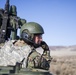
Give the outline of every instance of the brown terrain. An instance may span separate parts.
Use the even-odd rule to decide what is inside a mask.
[[[50,69],[49,69],[51,72],[52,73],[55,75],[76,75],[76,45],[72,46],[66,46],[68,47],[62,46],[51,46],[49,47],[51,51],[50,53],[53,59],[52,60],[50,64]]]
[[[50,64],[50,68],[49,71],[54,75],[76,75],[76,45],[72,46],[52,46],[48,47],[50,48],[50,54],[52,58],[52,60]],[[42,49],[38,49],[37,51],[41,53],[42,53]]]

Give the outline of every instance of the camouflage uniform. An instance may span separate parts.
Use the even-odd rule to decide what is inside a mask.
[[[0,50],[0,66],[6,66],[11,65],[15,66],[17,62],[18,63],[21,63],[22,60],[25,59],[22,64],[23,65],[21,66],[26,68],[26,64],[27,58],[30,52],[31,52],[31,48],[28,46],[30,45],[28,45],[21,40],[19,40],[16,42],[13,40],[6,42],[2,48]]]
[[[48,55],[48,51],[43,52],[42,56],[38,51],[37,53],[36,48],[33,47],[35,46],[31,46],[26,43],[22,40],[18,40],[16,41],[12,40],[7,42],[6,42],[2,48],[0,50],[0,64],[1,66],[16,65],[17,61],[19,64],[25,57],[25,59],[22,64],[22,67],[29,68],[39,68],[48,70],[50,66],[49,63],[48,59],[49,60],[50,60]]]
[[[20,61],[24,59],[25,57],[25,59],[22,64],[23,67],[30,68],[35,68],[48,70],[50,66],[50,51],[47,44],[43,41],[42,40],[41,44],[37,44],[39,45],[35,44],[32,40],[34,39],[31,39],[35,37],[34,36],[35,33],[39,35],[39,34],[43,34],[44,32],[42,28],[39,24],[32,22],[24,24],[21,28],[21,36],[20,40],[19,40],[12,42],[10,43],[12,44],[8,44],[8,42],[4,45],[0,51],[1,51],[1,54],[0,61],[4,62],[2,61],[6,62],[4,61],[8,62],[3,64],[4,65],[6,66],[9,65],[15,65],[18,61],[20,64]],[[42,47],[43,49],[43,54],[42,55],[36,51],[36,47],[37,49],[38,47]],[[2,51],[4,55],[2,55]],[[12,60],[12,64],[11,62]],[[0,63],[2,64],[1,62]]]
[[[35,35],[40,35],[44,34],[44,31],[40,24],[33,22],[29,22],[25,24],[21,27],[21,38],[26,42],[29,44],[30,44],[31,50],[32,50],[28,57],[27,64],[27,68],[36,68],[48,70],[50,66],[50,59],[51,61],[50,56],[50,51],[48,45],[43,41],[42,40],[41,44],[37,44],[33,41],[36,41],[33,39]],[[38,47],[42,47],[43,49],[43,54],[42,55],[36,51],[36,47],[37,49]]]
[[[28,45],[31,49],[31,51],[28,56],[27,59],[26,67],[29,68],[39,68],[43,69],[48,70],[50,66],[50,62],[48,62],[52,59],[50,59],[49,50],[47,50],[43,51],[43,54],[41,54],[35,50],[37,49],[33,47],[35,46],[31,46],[27,44],[25,45]],[[17,46],[23,46],[24,45],[24,41],[22,44],[21,41],[18,41],[14,44]],[[27,50],[28,50],[28,49],[27,48]]]
[[[48,57],[47,55],[44,56],[42,53],[42,55],[35,50],[33,50],[29,56],[28,59],[27,67],[30,68],[36,68],[48,70],[50,66],[50,62],[49,64],[48,58],[46,59],[45,57]],[[49,60],[50,60],[50,59],[49,58]]]

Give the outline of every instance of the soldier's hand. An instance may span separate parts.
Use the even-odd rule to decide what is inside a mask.
[[[49,49],[49,47],[44,40],[43,42],[42,40],[41,45],[41,46],[43,49],[48,51]]]

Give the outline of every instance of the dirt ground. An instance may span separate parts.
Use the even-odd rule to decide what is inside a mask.
[[[52,60],[50,64],[50,69],[49,70],[55,75],[76,75],[76,51],[68,51],[70,50],[64,51],[65,50],[61,51],[51,51],[51,53],[50,53],[53,59]]]
[[[64,50],[58,50],[56,51],[51,51],[50,54],[52,56],[61,56],[59,57],[64,56],[72,56],[76,55],[76,51]]]

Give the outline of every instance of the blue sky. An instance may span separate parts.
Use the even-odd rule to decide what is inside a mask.
[[[17,13],[18,13],[17,15],[22,18],[27,20],[27,22],[31,22],[31,21],[39,23],[44,29],[45,33],[44,35],[43,33],[43,40],[45,40],[46,41],[48,45],[53,46],[57,46],[61,45],[63,46],[76,45],[76,0],[10,0],[10,5],[16,5],[17,9]],[[3,8],[4,8],[4,3],[5,5],[6,0],[0,0],[0,7]]]

